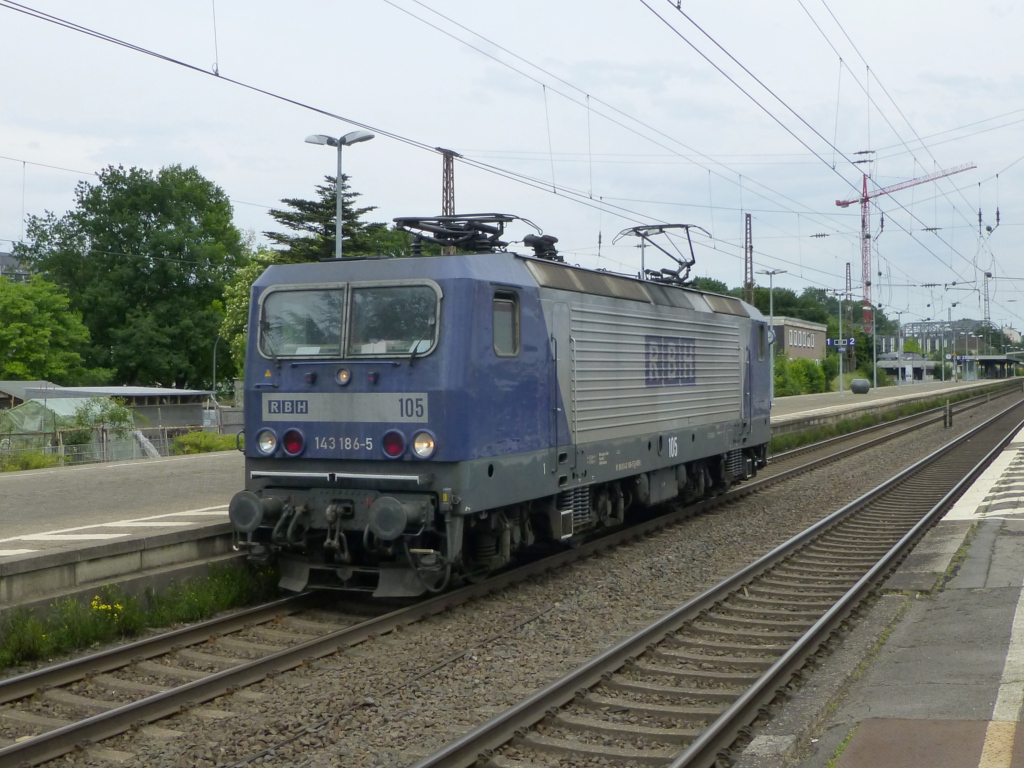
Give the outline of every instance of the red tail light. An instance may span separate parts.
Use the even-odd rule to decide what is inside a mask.
[[[294,456],[299,454],[303,451],[304,445],[304,439],[302,435],[299,431],[293,429],[285,432],[282,441],[283,448],[286,454]]]
[[[382,443],[384,454],[390,458],[399,458],[404,454],[406,447],[406,442],[405,438],[400,432],[394,431],[389,431],[384,435]]]

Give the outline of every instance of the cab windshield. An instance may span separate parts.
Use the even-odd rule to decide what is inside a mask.
[[[430,351],[436,343],[438,295],[433,286],[423,285],[355,286],[302,290],[272,290],[263,299],[260,327],[260,351],[270,357],[422,355]]]
[[[269,294],[263,303],[263,315],[260,327],[261,350],[269,356],[306,356],[327,355],[338,356],[341,348],[342,322],[344,315],[345,294],[343,289],[326,290],[275,291]]]
[[[347,356],[423,354],[432,348],[436,337],[437,295],[431,287],[420,285],[353,288],[351,292],[349,335],[347,349]]]

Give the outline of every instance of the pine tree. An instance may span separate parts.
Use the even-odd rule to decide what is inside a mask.
[[[282,247],[280,251],[284,261],[293,263],[314,261],[333,258],[335,254],[336,218],[336,188],[334,176],[325,176],[325,183],[316,187],[318,199],[308,200],[293,198],[280,200],[291,210],[272,209],[269,213],[278,223],[297,234],[270,232],[262,233],[275,245]],[[348,182],[349,176],[342,174],[344,256],[357,256],[376,255],[380,249],[380,239],[389,230],[385,223],[367,223],[359,220],[366,214],[376,209],[376,206],[356,207],[355,200],[362,195],[351,191]]]

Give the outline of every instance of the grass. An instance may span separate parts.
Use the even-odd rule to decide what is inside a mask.
[[[856,726],[847,733],[847,734],[842,743],[838,745],[833,756],[826,765],[826,768],[836,768],[839,760],[842,754],[849,745],[853,737],[856,730]]]
[[[258,571],[239,565],[211,566],[206,577],[174,584],[164,593],[147,592],[143,597],[127,595],[115,585],[104,586],[87,602],[66,598],[56,601],[41,616],[31,609],[13,609],[0,623],[0,669],[85,649],[105,643],[137,637],[147,629],[203,620],[221,611],[256,603],[276,596],[277,573],[265,568]]]

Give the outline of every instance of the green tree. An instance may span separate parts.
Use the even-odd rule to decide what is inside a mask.
[[[0,379],[15,380],[43,379],[66,385],[103,383],[110,375],[110,371],[85,369],[81,352],[89,343],[89,333],[78,313],[70,310],[68,297],[59,287],[39,276],[35,276],[25,283],[14,283],[0,276]]]
[[[135,414],[123,398],[113,398],[98,396],[93,396],[77,407],[72,418],[72,426],[78,428],[103,428],[114,431],[118,436],[135,429]]]
[[[698,290],[726,295],[730,293],[728,286],[724,282],[708,277],[699,277],[691,280],[690,287]]]
[[[235,272],[225,289],[224,314],[219,336],[228,341],[232,358],[241,370],[244,366],[251,291],[253,283],[270,265],[307,262],[334,257],[336,200],[333,176],[327,176],[326,184],[316,186],[318,200],[286,199],[280,201],[292,210],[273,210],[269,213],[279,223],[299,234],[295,235],[267,232],[263,233],[283,249],[260,248],[253,254],[249,263]],[[372,206],[356,208],[353,203],[361,194],[349,191],[348,177],[343,175],[343,230],[345,234],[344,256],[380,255],[390,257],[408,257],[412,238],[408,233],[380,223],[365,224],[358,219],[376,208]]]
[[[232,360],[236,361],[239,373],[244,369],[250,297],[253,283],[271,265],[284,263],[285,258],[282,252],[261,247],[251,258],[249,263],[235,272],[225,289],[224,318],[220,328],[220,335],[229,345]]]
[[[93,396],[77,407],[70,421],[71,429],[64,436],[65,444],[82,445],[93,441],[95,430],[101,429],[116,437],[123,437],[135,428],[134,413],[123,398],[111,398],[99,396]]]
[[[278,223],[297,234],[264,232],[266,237],[279,247],[286,262],[308,262],[334,258],[335,252],[337,196],[334,176],[325,176],[325,184],[315,186],[318,198],[314,200],[291,198],[281,200],[289,209],[272,209],[269,213]],[[403,256],[408,255],[410,239],[407,233],[389,227],[383,223],[371,223],[360,221],[364,215],[376,209],[375,206],[356,207],[355,202],[362,193],[352,192],[348,184],[349,176],[342,174],[343,256]]]
[[[154,173],[137,168],[109,167],[100,172],[98,183],[80,182],[75,191],[76,208],[59,218],[52,213],[28,219],[28,244],[15,246],[14,255],[69,292],[71,310],[80,313],[92,339],[85,353],[86,366],[113,369],[115,383],[191,387],[209,382],[213,347],[223,314],[221,303],[224,286],[233,270],[245,264],[247,256],[239,232],[232,222],[232,208],[224,192],[194,169],[173,165]]]

